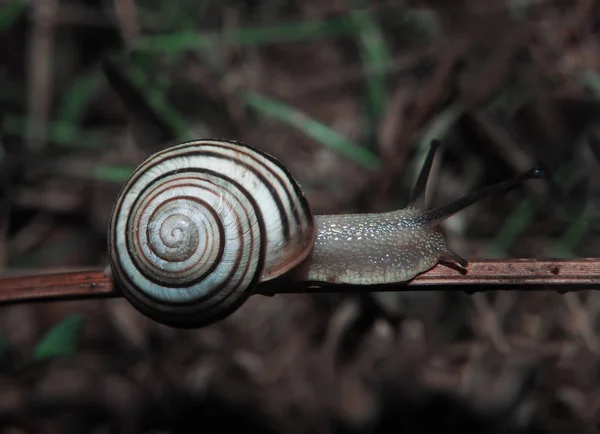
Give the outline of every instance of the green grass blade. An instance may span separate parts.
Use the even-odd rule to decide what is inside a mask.
[[[60,122],[78,124],[83,113],[89,98],[99,91],[102,85],[102,77],[99,71],[95,69],[92,72],[80,78],[65,93],[64,103],[58,108],[58,118]]]
[[[356,144],[349,140],[339,133],[333,130],[322,123],[291,107],[277,100],[271,99],[253,92],[247,92],[242,95],[245,104],[262,115],[276,119],[299,130],[328,148],[338,153],[371,170],[377,170],[380,166],[380,161],[378,156],[367,149]]]
[[[407,10],[405,16],[405,23],[416,35],[429,40],[439,36],[442,31],[442,25],[441,20],[437,12],[432,8],[412,8]]]
[[[535,213],[536,205],[531,201],[525,199],[506,221],[496,237],[486,255],[491,258],[501,258],[505,257],[509,248],[519,236],[527,227],[531,222]]]
[[[98,71],[94,70],[93,72],[77,80],[65,94],[64,103],[58,108],[58,125],[62,126],[56,131],[58,143],[73,142],[79,133],[79,129],[82,116],[85,112],[85,107],[89,100],[102,87],[102,77]]]
[[[369,98],[369,104],[371,124],[375,129],[379,120],[383,114],[388,102],[388,95],[386,83],[386,69],[389,65],[390,61],[390,56],[384,36],[378,24],[373,18],[371,13],[366,10],[358,10],[352,14],[355,21],[361,48],[361,55],[365,70],[372,72],[366,75],[366,81]]]
[[[191,130],[191,126],[185,119],[178,110],[168,103],[167,97],[167,93],[171,84],[170,80],[166,79],[160,80],[156,83],[152,82],[144,67],[137,64],[129,64],[127,70],[128,75],[132,81],[142,92],[140,93],[148,105],[162,121],[166,123],[171,131],[179,138],[186,138]]]
[[[135,168],[135,166],[127,165],[97,165],[94,169],[93,177],[99,180],[117,183],[123,183],[129,176]]]
[[[508,3],[511,17],[516,20],[521,21],[527,18],[531,5],[530,0],[508,0]]]
[[[571,258],[576,257],[574,251],[581,242],[590,229],[592,222],[592,216],[590,212],[586,210],[583,214],[572,223],[553,247],[551,254],[554,257]]]
[[[425,127],[422,132],[417,138],[418,147],[429,150],[429,143],[434,139],[439,139],[445,136],[449,130],[465,112],[465,108],[461,103],[457,102],[444,109],[431,120]]]
[[[351,16],[337,19],[294,22],[279,25],[243,28],[217,33],[180,32],[176,33],[154,35],[141,37],[136,42],[135,47],[142,50],[175,52],[193,50],[204,50],[224,45],[233,46],[254,46],[267,44],[327,38],[353,34],[356,30],[354,20]]]
[[[592,71],[587,71],[581,74],[580,74],[579,78],[580,82],[589,88],[597,98],[600,98],[600,74]]]
[[[489,257],[496,258],[506,256],[508,249],[520,235],[532,222],[537,206],[533,201],[525,199],[508,219],[501,230],[497,235],[492,243],[488,253]],[[567,163],[558,169],[552,178],[560,185],[564,185],[566,179],[575,167],[573,163]],[[573,231],[579,231],[585,227],[583,226],[578,229]],[[576,232],[570,232],[573,234]]]
[[[83,325],[83,317],[78,314],[74,314],[67,317],[49,331],[46,335],[35,347],[33,357],[36,361],[54,357],[73,354],[76,350]]]
[[[0,11],[0,30],[5,30],[13,26],[18,19],[26,12],[27,8],[27,1],[23,0],[14,0],[7,5],[1,8]]]

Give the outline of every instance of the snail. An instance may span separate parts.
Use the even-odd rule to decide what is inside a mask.
[[[447,247],[443,236],[436,228],[441,221],[487,196],[516,186],[526,179],[540,177],[541,171],[534,169],[471,194],[434,210],[425,210],[425,191],[427,180],[439,142],[433,141],[414,188],[409,206],[392,212],[330,215],[313,215],[300,186],[280,161],[263,151],[237,141],[223,140],[196,140],[175,145],[150,156],[135,169],[121,189],[112,212],[108,232],[109,268],[116,285],[135,308],[155,321],[177,328],[202,327],[223,319],[237,310],[255,291],[258,284],[287,276],[292,280],[348,285],[380,285],[406,282],[443,261],[453,262],[464,268],[469,264]]]

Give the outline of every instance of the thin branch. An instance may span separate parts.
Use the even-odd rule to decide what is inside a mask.
[[[518,259],[471,261],[465,273],[441,264],[429,271],[417,277],[407,284],[361,287],[338,286],[313,282],[303,282],[283,283],[275,281],[262,284],[256,292],[260,294],[287,293],[350,292],[420,290],[452,290],[473,292],[491,290],[553,290],[563,292],[600,288],[600,258],[589,258],[572,260],[552,260]],[[83,271],[0,278],[0,304],[9,304],[36,301],[65,300],[118,297],[121,295],[110,277],[100,270]]]
[[[33,301],[69,300],[95,298],[116,297],[121,296],[114,288],[112,279],[99,270],[83,271],[10,277],[0,278],[0,304],[6,304],[21,303]]]
[[[137,10],[135,0],[114,0],[114,7],[116,16],[122,36],[127,45],[131,47],[140,34],[140,28],[137,16]]]
[[[412,281],[410,285],[423,286],[440,286],[444,285],[455,286],[486,286],[495,287],[490,289],[524,289],[530,286],[546,287],[551,285],[555,291],[561,289],[567,291],[585,287],[592,288],[600,285],[600,258],[580,258],[582,259],[566,260],[559,259],[549,260],[525,259],[517,259],[474,261],[469,263],[467,274],[463,276],[454,269],[440,265]]]
[[[45,141],[47,136],[48,124],[52,99],[53,66],[55,35],[55,24],[56,13],[59,6],[59,0],[46,0],[31,3],[31,10],[33,17],[33,28],[29,50],[29,98],[28,104],[29,114],[29,120],[27,144],[30,151],[34,154],[41,153],[45,146]]]

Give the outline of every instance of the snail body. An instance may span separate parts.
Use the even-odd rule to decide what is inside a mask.
[[[418,210],[406,208],[398,211],[382,213],[339,215],[315,216],[317,228],[317,237],[313,251],[307,262],[306,271],[302,280],[353,285],[375,285],[408,281],[417,275],[434,267],[444,256],[451,257],[456,256],[447,249],[443,235],[424,220]]]
[[[353,285],[376,285],[404,282],[432,268],[441,260],[453,261],[466,268],[467,262],[448,248],[442,235],[437,229],[439,222],[486,196],[515,186],[528,178],[539,176],[541,172],[534,170],[469,195],[433,211],[425,210],[425,187],[438,143],[434,142],[419,176],[409,205],[404,209],[382,213],[313,216],[298,183],[278,160],[264,152],[239,142],[222,140],[199,140],[170,147],[149,157],[130,176],[119,193],[111,218],[108,234],[108,249],[111,273],[117,285],[133,306],[154,320],[175,327],[200,327],[222,319],[237,310],[255,290],[258,284],[284,276],[303,281]]]

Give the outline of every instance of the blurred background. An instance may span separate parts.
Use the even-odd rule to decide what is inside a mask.
[[[387,1],[241,0],[0,0],[0,260],[4,274],[106,267],[106,228],[118,190],[133,168],[152,153],[183,140],[211,137],[240,140],[270,153],[284,163],[300,183],[315,214],[388,211],[405,205],[432,138],[443,140],[428,187],[428,206],[437,206],[536,166],[544,168],[550,177],[480,202],[450,219],[441,226],[451,248],[466,259],[522,257],[545,258],[597,257],[600,246],[600,2],[592,0]],[[144,433],[223,432],[241,425],[246,433],[466,433],[594,433],[600,425],[599,293],[507,292],[452,292],[255,296],[227,320],[204,329],[181,331],[161,326],[142,316],[123,300],[96,300],[9,306],[0,308],[0,431],[8,433]]]

